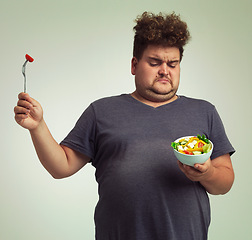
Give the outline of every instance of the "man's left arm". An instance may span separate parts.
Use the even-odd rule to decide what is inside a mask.
[[[198,181],[205,187],[206,191],[213,195],[224,194],[228,192],[231,188],[234,181],[234,173],[231,160],[229,154],[225,154],[212,160],[208,159],[204,164],[196,164],[192,167],[185,165],[178,161],[179,167],[190,180],[194,181]]]

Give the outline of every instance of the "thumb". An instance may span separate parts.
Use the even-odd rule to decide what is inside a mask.
[[[206,172],[208,169],[208,168],[207,164],[203,163],[205,164],[195,164],[194,167],[196,169],[202,173]]]

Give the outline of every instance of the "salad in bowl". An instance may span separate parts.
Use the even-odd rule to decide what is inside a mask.
[[[184,164],[191,166],[193,166],[197,163],[202,164],[211,156],[213,149],[213,143],[208,139],[207,139],[205,135],[199,135],[195,136],[187,136],[179,138],[170,144],[173,147],[174,153],[178,160]]]

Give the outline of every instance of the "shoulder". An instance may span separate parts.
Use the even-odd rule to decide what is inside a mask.
[[[105,97],[99,99],[92,102],[83,112],[78,120],[79,127],[80,126],[90,124],[88,125],[92,125],[99,119],[113,116],[116,112],[116,111],[120,111],[117,109],[123,109],[121,102],[126,101],[123,99],[127,99],[127,94],[121,94],[121,95]]]
[[[213,106],[213,104],[206,100],[202,99],[189,97],[181,95],[182,96],[179,96],[182,102],[185,103],[198,104],[202,104],[206,105]]]
[[[123,109],[128,108],[127,106],[129,106],[130,102],[129,94],[120,94],[122,95],[111,96],[102,98],[97,100],[92,103],[91,104],[90,106],[96,114],[115,114],[113,113],[119,112]]]
[[[185,96],[181,95],[183,96],[179,96],[180,98],[180,104],[187,106],[185,107],[191,107],[189,106],[196,108],[194,107],[198,108],[201,108],[211,110],[215,109],[215,106],[213,104],[206,100],[202,99],[193,98]]]
[[[112,96],[101,98],[91,103],[91,106],[95,108],[109,108],[123,105],[129,101],[129,99],[128,94],[123,94],[119,95]]]
[[[119,95],[104,97],[94,101],[92,104],[95,105],[110,103],[115,103],[119,101],[123,101],[127,98],[128,94],[121,94]]]

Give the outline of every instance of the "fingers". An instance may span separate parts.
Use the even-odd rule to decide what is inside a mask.
[[[30,110],[24,107],[19,106],[15,106],[14,109],[14,113],[17,114],[26,114],[27,115],[30,111]]]
[[[184,164],[183,164],[178,160],[177,162],[179,167],[182,172],[186,171],[184,169]]]
[[[27,93],[21,92],[20,94],[19,92],[18,99],[23,99],[24,100],[29,97],[29,94]]]
[[[18,99],[21,100],[23,100],[27,102],[28,102],[34,106],[38,105],[37,104],[37,101],[30,97],[31,96],[27,93],[22,92],[18,95]]]
[[[209,159],[203,164],[195,164],[194,167],[189,166],[181,163],[181,162],[178,161],[178,164],[180,169],[190,180],[195,181],[200,181],[208,178],[212,171],[210,170],[212,169],[211,160]]]
[[[28,118],[28,114],[30,113],[30,110],[24,107],[20,106],[16,106],[14,107],[15,119],[17,123],[21,123],[22,121],[23,120],[27,118]]]
[[[25,100],[20,100],[17,102],[17,106],[28,109],[32,108],[33,106],[31,103]]]
[[[23,93],[23,92],[18,95],[18,99],[17,106],[14,107],[15,118],[16,122],[20,123],[23,120],[29,117],[28,116],[28,115],[31,111],[34,106],[35,104],[36,106],[36,101],[30,97],[28,93]]]
[[[43,111],[41,105],[37,101],[30,97],[28,93],[23,93],[23,92],[18,95],[18,100],[17,104],[14,108],[15,118],[16,122],[23,127],[30,130],[36,128],[42,120],[43,118]]]
[[[15,118],[16,122],[20,124],[22,121],[23,120],[27,118],[28,118],[28,114],[26,113],[15,113]]]
[[[194,167],[199,171],[203,173],[207,172],[211,165],[211,159],[209,158],[205,163],[201,164],[195,164]]]
[[[180,168],[182,172],[187,173],[191,173],[189,172],[194,173],[196,171],[195,167],[192,167],[188,165],[184,164],[179,161],[178,162],[179,168]]]
[[[17,106],[14,107],[14,112],[16,115],[19,114],[27,115],[30,111],[30,110],[33,106],[30,102],[26,100],[30,98],[28,94],[22,93],[21,92],[18,96],[19,99],[17,103]]]

